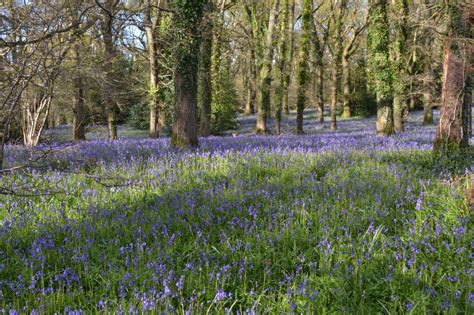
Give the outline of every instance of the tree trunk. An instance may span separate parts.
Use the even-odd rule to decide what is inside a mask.
[[[337,130],[337,119],[336,115],[337,111],[337,94],[339,79],[339,67],[337,64],[333,64],[332,69],[332,75],[331,96],[330,118],[331,125],[330,123],[330,126],[331,130]],[[335,62],[337,61],[332,61]]]
[[[33,99],[25,97],[23,101],[22,107],[23,129],[22,127],[24,144],[30,147],[37,145],[41,136],[46,120],[48,116],[51,104],[52,97],[49,93],[37,92],[33,92],[34,96]]]
[[[466,18],[467,14],[463,16],[464,5],[456,2],[450,4],[448,9],[450,22],[445,42],[443,69],[443,78],[440,119],[434,143],[434,151],[445,152],[454,151],[469,146],[470,128],[470,117],[468,117],[472,100],[471,87],[469,83],[470,60],[469,52],[466,41],[459,40],[460,37],[469,36],[470,24],[469,16]]]
[[[403,98],[404,96],[397,93],[396,93],[393,98],[393,110],[394,126],[394,130],[396,133],[405,131],[404,130],[404,109],[405,107],[403,103]]]
[[[392,6],[396,20],[394,24],[394,36],[393,53],[394,75],[395,79],[394,86],[393,105],[394,127],[394,132],[404,132],[404,114],[407,108],[405,97],[407,89],[406,78],[407,78],[406,65],[406,61],[407,59],[405,50],[406,50],[408,38],[408,30],[407,26],[409,13],[407,0],[392,0]]]
[[[334,34],[333,32],[334,45],[332,65],[332,76],[331,99],[331,110],[330,114],[331,124],[331,130],[337,130],[337,113],[338,93],[338,89],[340,84],[341,70],[341,62],[343,51],[342,41],[343,39],[341,34],[342,30],[343,19],[346,3],[343,1],[339,1],[337,4],[337,11],[333,18],[335,23]]]
[[[276,120],[276,133],[278,136],[281,132],[281,125],[282,111],[285,105],[284,100],[288,94],[287,77],[289,77],[289,70],[287,57],[288,53],[288,43],[287,43],[290,31],[289,27],[290,19],[290,0],[284,0],[283,10],[283,19],[281,29],[282,35],[280,39],[280,58],[279,62],[280,74],[280,80],[277,93],[276,106],[275,116]]]
[[[379,136],[388,136],[394,133],[393,118],[393,83],[391,79],[393,75],[391,71],[389,53],[389,26],[387,16],[387,0],[371,0],[369,3],[369,24],[367,44],[367,52],[369,56],[369,74],[371,77],[376,95],[377,109],[376,134]]]
[[[312,0],[303,0],[302,25],[302,33],[300,39],[300,52],[298,68],[298,81],[297,104],[296,131],[297,134],[303,134],[303,117],[306,100],[306,93],[309,77],[309,62],[308,64],[310,49],[312,14]]]
[[[352,112],[350,104],[350,70],[349,57],[347,54],[343,54],[342,65],[342,70],[343,74],[342,78],[343,92],[343,110],[342,117],[344,118],[348,118],[352,117]]]
[[[377,94],[377,111],[376,132],[377,136],[385,136],[392,135],[394,131],[393,120],[393,110],[392,105],[393,101],[389,98],[381,98],[379,94]]]
[[[289,44],[288,51],[288,60],[286,61],[288,68],[286,72],[285,79],[283,87],[282,108],[286,116],[290,115],[289,93],[289,88],[291,81],[291,66],[293,62],[295,43],[294,45],[295,40],[294,31],[295,9],[295,1],[291,0],[290,11],[290,16],[287,22],[287,28],[289,40],[288,39]]]
[[[267,125],[267,120],[270,108],[271,98],[272,67],[274,50],[273,45],[274,36],[273,36],[280,0],[275,0],[274,6],[270,14],[268,25],[266,43],[266,49],[261,72],[260,101],[258,102],[258,106],[256,128],[256,132],[265,134],[269,132]]]
[[[247,93],[245,113],[247,115],[253,115],[255,112],[256,93],[257,77],[257,73],[255,63],[255,50],[253,47],[253,43],[248,52],[249,56],[247,74]]]
[[[85,117],[86,119],[84,102],[85,98],[84,93],[84,86],[83,81],[79,73],[74,80],[74,86],[73,109],[73,141],[85,140]]]
[[[174,10],[173,23],[179,30],[179,35],[176,39],[175,48],[175,77],[174,81],[175,89],[175,120],[172,131],[171,144],[175,147],[198,147],[197,117],[197,81],[200,41],[199,39],[200,35],[199,28],[202,20],[203,10],[206,0],[175,0],[172,1]]]
[[[158,52],[157,33],[160,22],[161,11],[160,8],[160,0],[157,0],[157,9],[156,16],[152,18],[152,4],[148,0],[145,28],[147,40],[147,44],[149,67],[149,76],[150,80],[149,89],[149,138],[158,138],[159,134],[159,105],[160,101],[158,81],[158,76],[159,72],[157,60],[158,60]]]
[[[103,94],[107,119],[108,140],[111,141],[117,139],[117,130],[116,113],[117,109],[116,98],[116,81],[114,69],[114,65],[117,56],[113,36],[112,26],[114,17],[113,15],[115,8],[114,0],[108,0],[105,5],[107,10],[103,10],[102,15],[103,13],[103,41],[105,48],[105,54],[108,62],[107,67],[105,70],[105,74],[106,82],[104,82],[104,89]]]

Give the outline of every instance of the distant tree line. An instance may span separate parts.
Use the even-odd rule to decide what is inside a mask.
[[[368,0],[166,0],[24,1],[7,0],[0,3],[0,137],[2,144],[20,138],[28,146],[36,146],[44,129],[65,123],[72,124],[73,141],[85,140],[87,128],[96,124],[107,125],[109,141],[118,138],[117,125],[126,121],[146,130],[152,138],[170,134],[174,146],[197,146],[199,136],[218,134],[235,127],[238,112],[249,115],[256,114],[255,131],[262,134],[281,133],[281,118],[296,109],[296,133],[303,133],[303,111],[311,107],[317,110],[317,120],[323,123],[325,110],[329,112],[331,130],[337,129],[338,117],[376,114],[376,133],[385,136],[402,131],[409,112],[416,109],[424,109],[424,123],[433,124],[433,107],[440,106],[441,116],[434,147],[440,151],[467,146],[470,135],[473,40],[472,35],[473,5],[468,0]],[[269,117],[275,117],[276,131],[268,128]]]

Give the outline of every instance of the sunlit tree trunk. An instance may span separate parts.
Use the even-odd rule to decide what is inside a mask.
[[[147,41],[147,45],[149,68],[149,115],[149,138],[158,138],[160,129],[159,122],[160,98],[158,74],[159,76],[158,58],[159,52],[158,37],[158,32],[161,21],[161,10],[162,0],[147,0],[145,15],[145,30]]]
[[[443,80],[440,119],[435,138],[434,145],[435,151],[444,152],[452,151],[469,146],[470,128],[470,109],[472,98],[471,85],[469,81],[469,77],[471,69],[471,57],[468,42],[464,39],[472,37],[470,33],[470,20],[474,14],[466,11],[467,5],[465,2],[453,0],[448,4],[448,15],[449,19],[448,32],[445,41],[443,68]]]
[[[174,10],[173,23],[179,30],[175,39],[175,77],[174,81],[175,91],[175,120],[173,125],[171,142],[174,147],[193,147],[198,146],[197,115],[197,84],[198,62],[200,43],[200,33],[199,31],[202,19],[204,5],[207,3],[207,0],[172,0],[172,9]]]
[[[279,84],[277,92],[276,104],[275,108],[276,128],[276,133],[278,136],[281,132],[281,125],[282,111],[284,107],[284,100],[288,92],[287,79],[289,70],[288,63],[288,39],[290,30],[289,26],[290,20],[290,0],[284,0],[283,5],[283,19],[281,25],[280,52],[279,68],[280,72],[280,77]]]

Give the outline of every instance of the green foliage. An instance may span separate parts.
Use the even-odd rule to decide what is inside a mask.
[[[148,130],[149,124],[149,108],[147,103],[143,102],[139,102],[134,104],[130,107],[127,122],[129,125],[139,130]]]
[[[218,81],[214,83],[213,95],[211,109],[211,129],[213,134],[220,134],[225,131],[236,129],[238,126],[237,120],[238,108],[238,99],[234,83],[231,77],[229,66],[224,65],[219,71],[220,72],[217,77]]]

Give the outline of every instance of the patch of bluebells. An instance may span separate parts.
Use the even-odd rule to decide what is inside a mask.
[[[455,186],[451,178],[465,175],[469,157],[437,158],[430,153],[433,128],[385,138],[374,137],[372,128],[347,131],[335,133],[321,132],[302,136],[285,135],[278,137],[243,136],[201,139],[201,148],[193,151],[171,149],[168,139],[124,139],[111,143],[99,141],[41,146],[32,152],[15,146],[6,148],[8,165],[17,165],[44,150],[53,150],[46,164],[1,177],[1,186],[24,192],[39,192],[39,196],[1,195],[0,200],[0,306],[4,313],[26,312],[78,314],[101,312],[137,314],[151,312],[203,313],[207,311],[247,314],[265,312],[279,313],[322,312],[403,313],[416,310],[431,313],[446,311],[458,312],[474,306],[469,284],[472,279],[472,223],[459,187]]]

